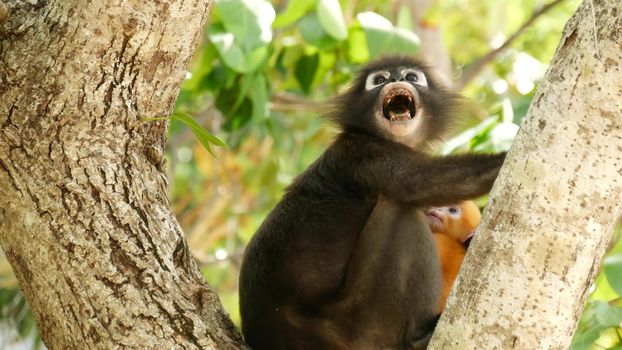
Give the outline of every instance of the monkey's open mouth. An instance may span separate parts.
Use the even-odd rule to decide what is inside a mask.
[[[405,121],[413,119],[416,113],[416,107],[413,95],[410,91],[403,89],[396,89],[387,93],[385,97],[384,97],[382,113],[385,118],[391,121]]]

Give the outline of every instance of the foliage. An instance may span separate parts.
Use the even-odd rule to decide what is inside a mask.
[[[200,143],[210,154],[214,155],[212,150],[211,145],[220,146],[227,146],[220,140],[194,120],[191,116],[185,113],[176,112],[178,113],[173,113],[170,117],[166,117],[144,118],[145,121],[167,120],[174,121],[178,121],[186,125],[192,132],[196,138]]]
[[[622,229],[618,228],[613,238],[608,256],[604,259],[602,268],[596,279],[595,284],[589,298],[570,349],[575,350],[600,349],[622,349],[622,241]]]
[[[14,276],[7,261],[3,259],[0,264],[0,348],[4,349],[19,348],[23,349],[27,348],[38,349],[43,348],[42,342],[37,334],[34,318],[26,302],[24,297],[20,291]]]

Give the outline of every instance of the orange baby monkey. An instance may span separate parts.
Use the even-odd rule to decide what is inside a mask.
[[[440,311],[443,311],[447,298],[460,269],[460,267],[466,254],[467,242],[471,237],[481,218],[480,210],[473,201],[463,201],[456,205],[437,207],[433,207],[428,210],[426,214],[428,219],[429,225],[435,239],[441,263],[442,277],[442,291],[439,303]]]

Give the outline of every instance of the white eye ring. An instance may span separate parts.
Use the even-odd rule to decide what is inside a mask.
[[[447,210],[448,215],[455,218],[459,217],[461,215],[461,211],[460,207],[448,207]]]
[[[390,75],[391,74],[387,71],[381,70],[383,71],[375,71],[371,73],[367,76],[365,87],[365,89],[369,91],[370,90],[384,84],[389,81]],[[376,83],[376,78],[384,78],[384,82],[380,83]]]
[[[429,86],[428,85],[427,80],[425,75],[421,70],[413,68],[407,68],[400,71],[401,75],[405,80],[407,75],[411,74],[415,74],[416,78],[414,81],[407,81],[413,84],[425,87]]]

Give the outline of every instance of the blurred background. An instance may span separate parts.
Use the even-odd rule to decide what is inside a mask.
[[[217,0],[214,5],[201,42],[182,88],[170,128],[167,155],[171,197],[177,217],[187,235],[190,247],[210,285],[216,290],[234,322],[239,323],[237,300],[237,279],[244,246],[294,177],[307,167],[330,143],[337,130],[321,116],[323,102],[347,88],[357,67],[371,59],[390,53],[420,54],[436,67],[446,82],[468,98],[462,117],[464,121],[451,138],[439,147],[439,153],[507,150],[557,47],[564,25],[579,4],[580,0],[397,0],[381,2],[368,0],[286,0],[269,2],[261,0]],[[622,349],[622,254],[621,231],[618,227],[579,324],[571,349]],[[33,319],[6,260],[0,256],[0,349],[43,349]]]

